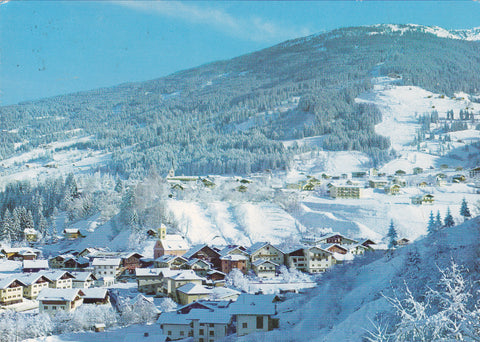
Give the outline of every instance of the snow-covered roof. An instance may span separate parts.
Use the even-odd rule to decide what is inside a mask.
[[[210,268],[211,268],[211,264],[208,262],[204,260],[196,258],[194,258],[190,260],[186,263],[188,266],[192,266],[197,263],[203,263]]]
[[[169,263],[173,262],[178,258],[185,262],[187,262],[187,258],[186,260],[183,256],[171,255],[163,255],[156,259],[155,260],[156,262]]]
[[[22,286],[27,286],[18,278],[20,277],[10,277],[8,278],[0,279],[0,289],[4,289],[7,288],[15,281],[19,282]]]
[[[192,270],[181,270],[176,274],[168,277],[170,278],[170,279],[178,281],[181,280],[204,280],[204,278],[200,277]]]
[[[210,299],[213,300],[219,300],[228,299],[229,297],[237,295],[238,296],[242,293],[238,291],[230,288],[224,287],[215,287],[211,290],[211,294]]]
[[[219,252],[220,256],[225,256],[227,255],[231,252],[238,249],[239,250],[243,252],[245,252],[240,248],[243,246],[235,245],[229,245],[224,248]]]
[[[30,228],[26,228],[25,230],[24,228],[24,234],[27,235],[37,235],[37,231],[34,229]]]
[[[25,255],[26,254],[39,254],[42,252],[39,250],[34,248],[24,247],[8,247],[6,248],[2,248],[2,252],[3,251],[6,253],[16,253]]]
[[[268,263],[269,263],[275,266],[279,266],[278,264],[273,262],[269,260],[259,259],[256,260],[251,264],[256,267],[257,267],[263,264]]]
[[[80,233],[79,229],[77,228],[65,228],[63,231],[64,234],[73,234],[78,233],[76,234]]]
[[[121,259],[119,258],[95,258],[92,263],[92,266],[119,266],[121,262]]]
[[[230,255],[226,255],[220,258],[220,260],[237,261],[247,260],[248,258],[248,257],[244,255],[234,254],[228,254]]]
[[[189,259],[196,253],[198,252],[203,248],[209,246],[206,244],[199,244],[191,247],[183,256],[184,258]]]
[[[201,309],[193,309],[186,315],[188,320],[197,320],[201,323],[222,324],[229,324],[232,318],[231,314],[228,309],[218,309],[218,308],[213,311]]]
[[[122,253],[120,254],[121,258],[127,259],[133,256],[138,255],[139,259],[143,258],[143,255],[139,253],[135,252],[125,252],[127,253]]]
[[[95,299],[103,299],[107,296],[108,290],[104,288],[86,288],[81,290],[85,294],[81,296],[84,298]]]
[[[89,280],[90,278],[94,280],[96,280],[97,279],[93,273],[89,272],[75,272],[71,274],[75,277],[72,281],[84,281],[82,282]]]
[[[41,278],[43,277],[49,281],[43,274],[35,273],[29,273],[31,274],[26,274],[19,277],[18,276],[18,280],[19,280],[27,286],[31,285],[35,283]]]
[[[168,234],[170,235],[166,235],[165,239],[160,240],[164,249],[164,250],[168,251],[169,250],[187,250],[189,249],[188,244],[185,239],[181,236],[176,234]]]
[[[73,278],[73,275],[69,272],[61,270],[56,270],[58,271],[44,271],[39,273],[43,275],[46,277],[46,278],[52,281],[56,281],[60,279],[65,275],[66,275],[71,278]]]
[[[135,271],[135,273],[137,277],[148,276],[158,276],[165,270],[170,270],[167,268],[136,268]]]
[[[255,243],[248,248],[246,249],[246,253],[250,255],[254,253],[263,247],[269,244],[268,242],[259,242]]]
[[[160,316],[157,321],[158,324],[162,324],[183,325],[189,325],[191,321],[187,319],[187,315],[177,314],[177,312],[173,311],[171,312],[163,312]]]
[[[23,263],[23,268],[26,269],[49,269],[48,260],[24,260]]]
[[[71,289],[46,288],[45,288],[40,291],[36,301],[44,301],[48,300],[59,301],[65,301],[70,302],[74,300],[78,296],[83,294],[83,290],[71,288]]]
[[[209,294],[211,293],[211,290],[207,288],[202,285],[190,283],[188,283],[184,285],[178,288],[177,287],[177,291],[190,295],[194,295]]]
[[[276,312],[276,307],[273,301],[275,297],[274,295],[261,295],[241,294],[236,301],[230,305],[230,310],[232,314],[255,315],[274,315]]]

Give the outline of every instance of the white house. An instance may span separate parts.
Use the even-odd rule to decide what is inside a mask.
[[[278,321],[272,318],[276,313],[276,304],[274,303],[275,297],[274,295],[259,295],[241,294],[236,301],[230,305],[230,313],[236,316],[236,328],[238,336],[243,336],[252,333],[269,331],[278,326]]]
[[[40,274],[44,275],[46,278],[50,280],[49,287],[51,288],[64,289],[68,289],[72,288],[72,282],[73,276],[70,272],[66,271],[59,270],[57,271],[42,271]]]
[[[39,302],[39,313],[45,313],[54,314],[60,310],[64,311],[69,312],[73,311],[81,305],[82,305],[83,301],[82,297],[84,294],[81,289],[70,289],[46,288],[41,291],[36,300]]]
[[[72,287],[75,288],[89,288],[95,285],[95,283],[98,279],[97,278],[93,273],[89,272],[74,272],[71,274],[75,277],[72,280]]]
[[[265,278],[271,278],[275,277],[276,273],[276,269],[279,265],[275,263],[268,260],[260,259],[256,259],[252,264],[252,268],[255,273],[258,277]]]
[[[24,260],[23,263],[23,272],[38,272],[44,270],[48,270],[49,268],[48,260],[42,260],[38,259],[40,260]]]
[[[94,268],[94,272],[95,276],[99,279],[103,279],[103,285],[108,286],[115,282],[115,278],[120,271],[121,259],[119,258],[95,258],[92,263],[92,265]]]

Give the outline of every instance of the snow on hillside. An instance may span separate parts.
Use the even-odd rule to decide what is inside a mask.
[[[370,35],[380,34],[395,33],[399,33],[402,35],[407,32],[419,32],[432,34],[442,38],[457,39],[461,39],[465,40],[472,41],[480,40],[480,27],[470,29],[448,30],[441,27],[435,26],[426,26],[415,24],[400,25],[394,24],[379,24],[371,26],[379,30],[377,31],[369,32]]]
[[[248,245],[258,241],[269,241],[273,243],[279,243],[293,235],[298,235],[293,217],[276,205],[271,203],[240,203],[218,202],[204,203],[185,201],[169,200],[168,206],[178,224],[181,233],[193,244],[208,242],[218,244],[238,243]]]
[[[480,218],[477,217],[461,225],[443,230],[407,246],[386,254],[378,260],[370,259],[358,259],[353,263],[342,266],[337,266],[323,276],[319,285],[302,296],[296,296],[278,305],[281,329],[264,334],[246,337],[240,340],[311,341],[361,341],[367,330],[372,330],[372,323],[379,319],[381,324],[392,323],[394,309],[381,294],[392,297],[395,293],[400,296],[404,293],[406,283],[416,297],[423,295],[428,287],[435,288],[440,277],[439,268],[444,269],[450,266],[452,260],[469,270],[475,270],[478,264],[477,257],[480,234]],[[479,278],[477,272],[467,272],[463,275],[472,283]]]

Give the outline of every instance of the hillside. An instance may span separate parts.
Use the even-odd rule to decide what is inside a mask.
[[[391,330],[398,320],[393,307],[382,294],[390,298],[396,295],[401,299],[405,298],[406,285],[411,290],[414,297],[421,302],[427,288],[439,290],[440,271],[451,267],[452,260],[463,268],[462,274],[465,279],[468,293],[477,293],[479,276],[478,263],[480,217],[478,217],[463,224],[440,231],[403,248],[388,252],[377,260],[373,257],[338,267],[325,274],[316,288],[308,291],[306,295],[289,300],[279,305],[279,316],[283,325],[280,330],[257,336],[250,336],[244,341],[261,340],[290,341],[360,341],[367,335],[367,331],[374,331],[373,322]],[[476,303],[476,297],[471,301]]]
[[[462,31],[445,35],[439,29],[408,25],[385,25],[378,26],[340,29],[330,32],[289,41],[263,50],[226,61],[215,62],[155,80],[72,94],[0,108],[0,157],[4,159],[54,145],[51,151],[29,162],[46,165],[55,161],[54,153],[79,154],[82,161],[87,156],[98,157],[86,163],[87,170],[98,170],[127,177],[142,177],[153,170],[161,174],[167,172],[173,165],[179,174],[243,174],[270,169],[287,169],[298,151],[297,145],[286,147],[281,141],[323,135],[323,150],[353,150],[366,152],[377,165],[390,159],[390,140],[375,132],[374,126],[382,121],[382,115],[375,105],[355,102],[355,98],[373,88],[371,77],[393,75],[400,84],[417,86],[449,96],[461,91],[475,96],[480,88],[480,42],[474,40],[475,31]],[[0,171],[5,176],[13,171],[4,163]],[[80,173],[86,168],[79,165],[73,168]],[[54,144],[70,141],[60,147]],[[303,150],[313,148],[304,145]]]

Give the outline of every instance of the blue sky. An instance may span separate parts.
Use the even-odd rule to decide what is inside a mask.
[[[450,29],[480,27],[480,2],[476,1],[300,1],[259,2],[255,1],[180,2],[138,1],[0,1],[0,104],[4,105],[32,99],[113,85],[126,82],[153,79],[177,71],[220,59],[226,59],[264,48],[291,38],[299,37],[340,27],[388,23],[410,23],[441,26]]]

